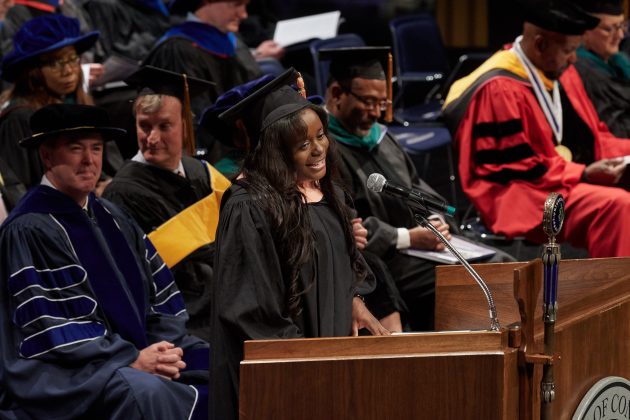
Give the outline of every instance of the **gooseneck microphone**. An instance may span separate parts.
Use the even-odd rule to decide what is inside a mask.
[[[454,216],[455,212],[455,208],[449,205],[445,202],[416,190],[412,189],[389,182],[384,176],[378,173],[373,173],[368,177],[367,184],[367,188],[372,191],[377,193],[384,192],[404,199],[418,205],[424,210],[432,212],[445,214],[449,216]]]
[[[445,246],[461,263],[481,288],[488,304],[488,309],[490,321],[490,329],[494,331],[499,331],[500,327],[495,304],[490,290],[485,282],[463,256],[444,236],[438,229],[431,224],[427,218],[427,211],[443,213],[453,217],[455,209],[442,201],[428,196],[417,191],[388,182],[382,174],[374,173],[368,177],[367,184],[367,188],[374,192],[385,192],[403,198],[414,208],[420,208],[421,212],[414,214],[415,219],[420,225],[425,227],[432,231]]]

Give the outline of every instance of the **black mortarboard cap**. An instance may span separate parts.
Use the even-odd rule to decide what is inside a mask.
[[[620,15],[624,13],[623,4],[623,0],[575,0],[576,4],[582,8],[585,11],[589,13],[593,13],[613,15]]]
[[[524,10],[525,21],[549,31],[566,35],[581,35],[587,30],[592,29],[598,25],[599,20],[586,12],[572,1],[566,0],[520,0]]]
[[[205,92],[210,88],[214,89],[215,84],[211,82],[152,66],[144,66],[123,81],[138,90],[138,96],[151,95],[164,95],[176,97],[181,101],[185,128],[183,143],[186,150],[189,155],[194,155],[196,149],[191,107],[190,98]]]
[[[219,115],[219,118],[225,121],[233,121],[241,117],[253,142],[257,142],[260,132],[275,122],[308,106],[309,102],[291,86],[300,75],[294,68],[291,68],[250,94],[235,105]],[[252,144],[251,148],[256,147]]]
[[[330,60],[330,76],[337,81],[343,81],[352,79],[357,77],[361,78],[370,79],[386,80],[387,76],[386,72],[390,51],[390,47],[354,47],[350,48],[322,49],[319,52],[320,61]]]
[[[184,75],[179,73],[152,66],[143,66],[123,81],[138,90],[138,96],[153,94],[159,94],[177,97],[183,102],[185,101],[185,90]],[[197,78],[186,76],[190,97],[206,92],[210,89],[214,89],[215,83]]]

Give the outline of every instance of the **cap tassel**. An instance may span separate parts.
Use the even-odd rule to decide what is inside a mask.
[[[187,78],[187,74],[183,74],[184,84],[184,99],[183,108],[184,138],[183,145],[186,152],[189,156],[195,156],[196,148],[195,141],[195,137],[192,119],[192,113],[191,109],[189,87]]]
[[[307,97],[304,81],[302,77],[300,72],[297,72],[296,85],[297,83],[298,92],[302,97],[306,99]]]
[[[387,70],[387,106],[384,119],[385,122],[390,123],[393,121],[393,85],[392,81],[393,77],[393,58],[391,53],[388,53]]]

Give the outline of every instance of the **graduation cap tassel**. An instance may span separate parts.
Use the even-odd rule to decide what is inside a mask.
[[[184,129],[184,147],[188,155],[194,157],[196,152],[195,137],[192,120],[192,114],[190,100],[190,95],[187,75],[183,73],[184,85],[184,99],[183,103]]]
[[[388,53],[387,66],[387,107],[384,119],[387,123],[393,122],[393,85],[392,81],[393,77],[393,58],[391,53]]]
[[[303,78],[302,77],[300,72],[297,72],[296,85],[297,83],[298,92],[302,97],[306,99],[307,97],[306,91]]]

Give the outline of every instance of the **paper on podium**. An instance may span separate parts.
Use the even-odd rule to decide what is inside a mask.
[[[469,262],[477,261],[481,259],[493,256],[497,252],[493,249],[470,241],[462,236],[452,235],[451,243],[462,255]],[[400,252],[416,257],[430,260],[446,264],[455,264],[459,262],[457,258],[448,250],[438,251],[428,251],[408,248],[410,249],[401,250]]]
[[[283,47],[316,38],[325,39],[335,37],[337,33],[341,14],[339,10],[325,13],[278,21],[276,26],[273,40]]]

